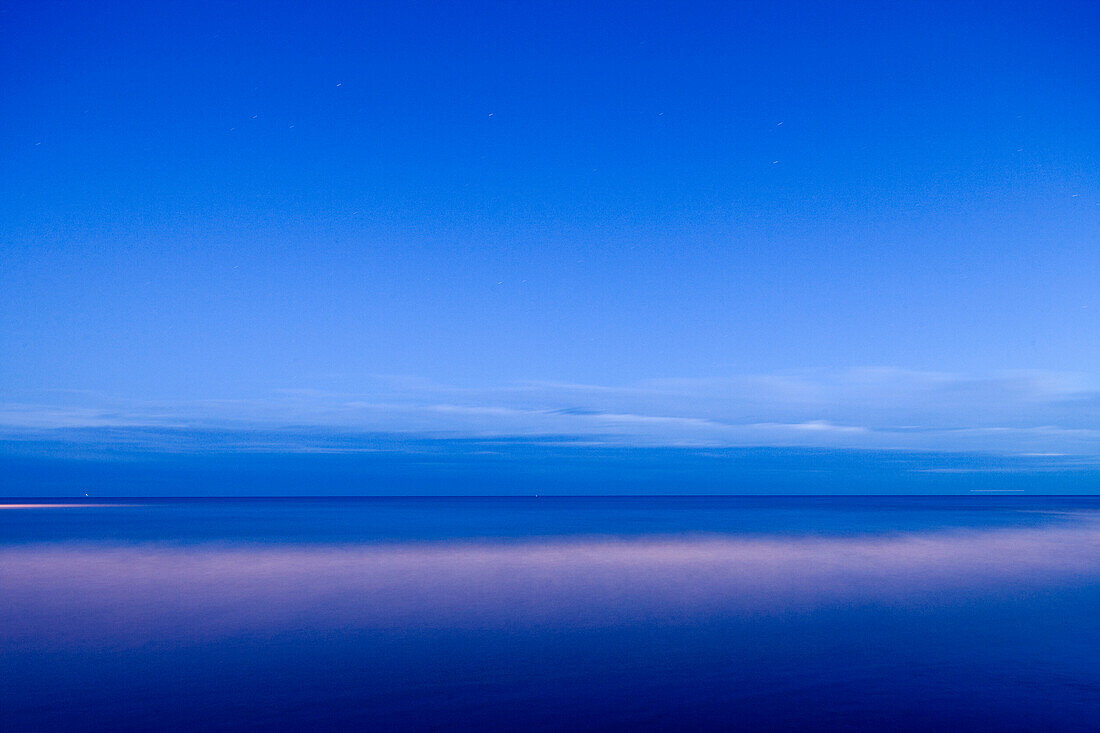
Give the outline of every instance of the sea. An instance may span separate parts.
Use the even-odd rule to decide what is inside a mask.
[[[1056,731],[1100,730],[1100,496],[963,495],[959,496],[498,497],[165,499],[0,499],[0,731],[254,730],[479,731],[693,730]]]

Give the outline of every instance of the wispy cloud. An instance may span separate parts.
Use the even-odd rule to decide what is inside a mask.
[[[62,428],[285,429],[379,432],[435,437],[560,437],[618,445],[659,446],[772,446],[998,452],[1013,454],[1100,455],[1100,385],[1091,375],[1023,371],[981,376],[882,368],[835,371],[806,371],[709,379],[663,379],[618,386],[549,382],[531,382],[484,387],[460,387],[405,377],[372,378],[356,391],[336,392],[304,388],[285,388],[262,398],[164,402],[145,402],[70,392],[0,403],[0,426],[10,439]]]

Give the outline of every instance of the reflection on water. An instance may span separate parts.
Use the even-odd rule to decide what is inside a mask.
[[[270,633],[307,618],[313,628],[392,627],[411,625],[486,627],[503,624],[615,624],[627,619],[681,619],[700,614],[783,612],[826,604],[866,602],[928,604],[942,595],[1027,587],[1041,588],[1100,573],[1100,524],[1042,530],[989,530],[877,538],[745,540],[719,538],[545,541],[513,544],[481,543],[364,546],[190,547],[30,546],[0,550],[0,573],[7,601],[0,611],[0,638],[9,643],[42,644],[101,638],[139,644],[164,633],[210,636],[256,631]]]
[[[0,644],[5,660],[0,722],[13,728],[114,729],[121,727],[218,728],[245,725],[411,729],[469,727],[668,727],[780,729],[796,727],[1026,728],[1100,720],[1100,665],[1087,649],[1100,648],[1100,515],[1088,501],[1076,506],[1017,505],[994,521],[962,523],[924,505],[920,530],[909,517],[868,532],[836,532],[867,506],[840,503],[816,512],[814,528],[790,504],[766,508],[739,532],[716,532],[714,516],[702,527],[680,515],[682,533],[572,532],[454,537],[453,505],[405,506],[401,539],[334,542],[326,532],[316,541],[255,542],[220,523],[206,541],[109,538],[94,530],[36,542],[26,524],[0,544]],[[312,504],[294,505],[296,522],[309,525]],[[213,504],[187,510],[216,514],[226,506]]]

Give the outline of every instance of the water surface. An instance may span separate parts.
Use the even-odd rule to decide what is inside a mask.
[[[715,497],[117,500],[0,500],[0,728],[16,730],[367,728],[386,730],[683,728],[690,729],[1088,729],[1100,713],[1100,500],[1093,497]]]

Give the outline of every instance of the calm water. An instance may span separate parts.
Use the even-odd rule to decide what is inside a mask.
[[[957,497],[953,498],[622,498],[0,501],[0,730],[236,729],[513,730],[565,729],[1100,730],[1100,498]]]

